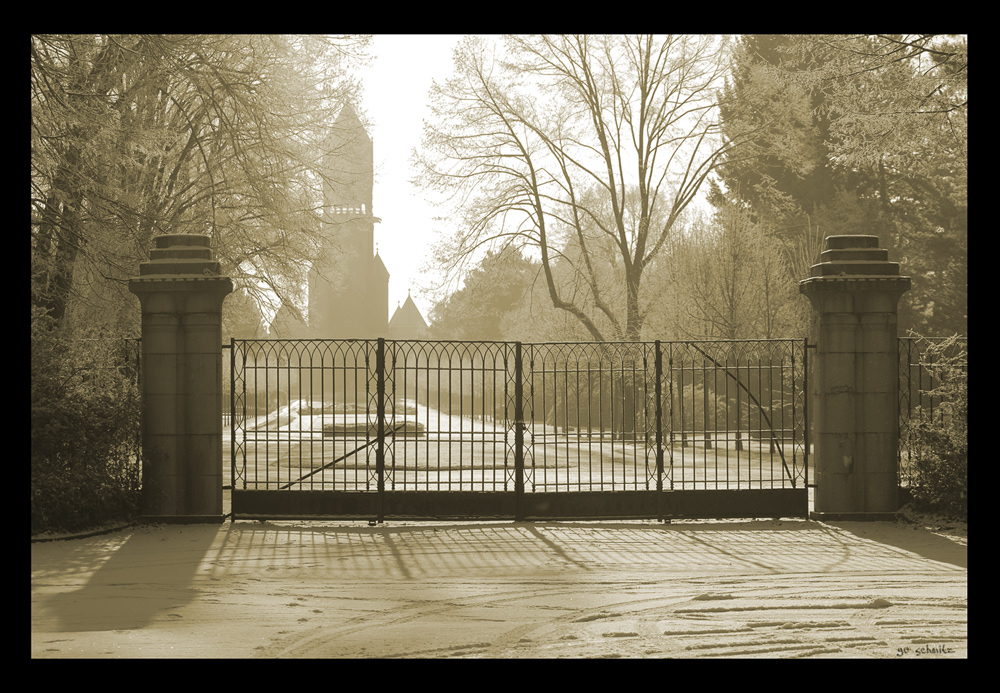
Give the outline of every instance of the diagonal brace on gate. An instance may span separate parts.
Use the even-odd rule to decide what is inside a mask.
[[[714,358],[704,350],[694,343],[690,341],[689,345],[722,370],[728,377],[733,379],[738,387],[744,391],[748,397],[757,407],[767,424],[771,440],[775,444],[775,448],[778,452],[784,471],[791,483],[793,488],[795,488],[796,482],[787,464],[780,440],[775,434],[772,421],[757,398],[745,384],[741,381],[739,377],[731,372],[728,366],[724,365]]]
[[[289,482],[280,487],[280,490],[285,490],[289,488],[293,485],[301,482],[327,469],[369,447],[381,441],[379,436],[365,443],[312,471],[306,474],[301,476],[297,479]],[[405,422],[402,424],[398,424],[385,434],[385,437],[394,437],[396,432],[405,426]]]

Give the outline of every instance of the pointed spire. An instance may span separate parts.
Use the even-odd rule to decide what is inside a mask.
[[[323,165],[326,172],[324,183],[324,204],[327,209],[341,208],[350,210],[350,214],[359,214],[370,217],[373,213],[372,197],[373,193],[373,143],[357,114],[354,106],[349,103],[344,103],[324,142]]]
[[[335,122],[339,124],[345,125],[349,124],[353,125],[355,120],[360,125],[360,121],[355,110],[350,102],[345,102],[342,107]]]
[[[342,107],[331,129],[330,136],[338,138],[345,142],[352,143],[351,146],[359,146],[371,147],[372,143],[369,135],[352,104],[347,101]]]

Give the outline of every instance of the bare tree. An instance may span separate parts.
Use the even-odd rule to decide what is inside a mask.
[[[58,35],[32,35],[31,72],[32,305],[58,320],[85,300],[121,305],[128,298],[127,279],[145,257],[154,235],[171,232],[211,234],[214,253],[241,288],[261,294],[261,285],[283,298],[298,286],[312,248],[321,212],[321,181],[317,179],[317,159],[335,107],[356,89],[343,63],[364,54],[367,38],[264,35]]]
[[[500,42],[479,37],[467,38],[456,51],[454,76],[432,87],[432,120],[426,124],[422,150],[415,156],[421,172],[416,180],[428,189],[448,193],[462,210],[454,222],[457,230],[437,247],[439,263],[452,275],[488,248],[514,246],[539,259],[552,305],[573,315],[596,341],[639,338],[646,312],[639,299],[645,270],[665,247],[672,230],[727,146],[716,137],[715,93],[725,70],[726,40],[716,36],[586,36],[511,36]],[[560,283],[556,265],[571,269],[573,281]]]
[[[773,339],[787,336],[786,330],[794,321],[795,308],[801,301],[797,291],[797,278],[789,272],[776,238],[752,219],[748,211],[728,205],[715,212],[711,219],[700,216],[691,226],[688,237],[677,243],[670,259],[676,324],[674,329],[689,339]]]

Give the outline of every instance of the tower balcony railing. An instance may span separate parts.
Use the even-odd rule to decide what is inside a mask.
[[[332,205],[327,208],[331,215],[366,215],[370,213],[368,206],[363,204],[359,206],[350,206]]]

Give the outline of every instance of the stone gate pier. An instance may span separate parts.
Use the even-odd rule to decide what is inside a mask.
[[[215,522],[223,520],[221,311],[224,298],[234,289],[230,278],[221,276],[219,263],[212,259],[209,236],[190,234],[169,234],[156,237],[149,261],[140,264],[140,276],[130,279],[129,290],[140,298],[142,313],[141,341],[143,370],[141,388],[145,411],[142,435],[144,458],[140,515],[147,521],[182,522]]]
[[[899,264],[888,261],[888,250],[878,248],[878,236],[869,235],[828,236],[820,263],[811,267],[811,277],[800,281],[800,292],[807,296],[818,315],[817,349],[809,396],[814,428],[815,491],[813,517],[817,519],[880,519],[898,511],[898,366],[897,303],[902,294],[910,288],[911,278],[899,275]]]

